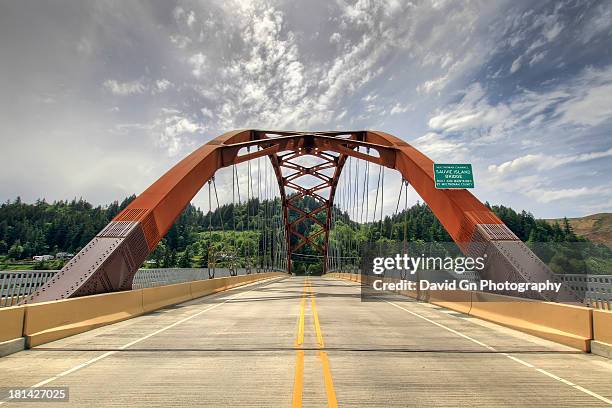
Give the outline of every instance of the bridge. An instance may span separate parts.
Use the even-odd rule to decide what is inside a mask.
[[[572,282],[552,272],[492,211],[467,190],[436,189],[431,160],[401,139],[380,131],[301,132],[242,130],[225,133],[191,153],[143,192],[57,273],[25,274],[2,279],[0,307],[0,375],[2,387],[1,405],[10,405],[37,390],[67,391],[67,402],[77,406],[173,405],[240,406],[471,406],[612,406],[612,313],[601,299],[587,299]],[[531,285],[543,282],[560,285],[558,290],[493,293],[472,288],[448,290],[419,287],[419,281],[444,282],[459,280],[450,270],[427,270],[411,275],[394,266],[380,274],[372,273],[372,257],[411,252],[406,231],[397,231],[393,244],[381,239],[385,193],[385,172],[398,171],[401,177],[400,197],[392,197],[397,212],[412,186],[453,240],[454,255],[486,259],[484,267],[468,281]],[[192,199],[204,187],[208,193],[210,237],[205,267],[177,278],[176,272],[139,269]],[[231,171],[231,226],[213,218],[213,206],[221,210],[215,173],[225,168]],[[366,230],[366,243],[335,229],[353,223]],[[235,231],[257,230],[257,244],[239,246]],[[212,230],[227,232],[233,244],[219,252]],[[303,276],[296,266],[303,261],[317,265]],[[236,165],[247,164],[246,191]],[[378,293],[372,288],[384,283],[391,289]],[[370,197],[372,181],[376,194]]]

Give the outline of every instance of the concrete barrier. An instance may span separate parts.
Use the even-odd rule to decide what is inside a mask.
[[[612,312],[595,310],[585,307],[526,299],[473,291],[398,291],[397,293],[486,320],[543,338],[576,348],[586,352],[590,351],[594,331],[600,333],[600,339],[592,343],[596,346],[612,344]],[[344,274],[339,274],[339,279],[354,280],[351,276]],[[384,277],[384,281],[395,282],[400,279]],[[365,282],[372,281],[366,276]]]
[[[27,347],[31,347],[90,330],[105,325],[134,317],[143,313],[141,289],[131,291],[117,292],[49,302],[30,304],[25,307],[25,321],[23,331]]]
[[[0,308],[0,343],[22,337],[25,309],[23,306],[15,306],[11,307],[6,307]]]
[[[197,281],[190,282],[190,292],[193,299],[201,297],[217,292],[219,287],[219,282],[215,279],[211,279],[207,280]]]
[[[526,299],[479,292],[472,292],[472,305],[469,314],[499,324],[579,349],[586,352],[590,351],[590,341],[592,337],[592,309],[585,307]]]
[[[145,312],[149,312],[155,310],[171,305],[184,302],[192,299],[191,291],[190,290],[191,282],[141,289],[142,293],[142,305]]]
[[[3,324],[0,328],[0,336],[7,337],[15,336],[18,338],[25,337],[27,347],[32,347],[127,319],[174,304],[180,303],[255,281],[285,275],[281,273],[264,273],[255,275],[219,278],[202,281],[197,281],[136,290],[103,294],[76,298],[0,309],[0,318]]]
[[[25,347],[25,340],[22,336],[25,313],[25,308],[22,306],[14,306],[0,308],[0,357],[4,356],[23,350]]]
[[[591,351],[596,354],[609,358],[612,358],[612,311],[602,310],[593,310],[593,339],[591,342]]]
[[[439,290],[428,290],[424,291],[414,291],[414,297],[426,297],[425,301],[438,306],[457,311],[466,314],[470,314],[472,307],[472,292],[460,290],[449,291]]]

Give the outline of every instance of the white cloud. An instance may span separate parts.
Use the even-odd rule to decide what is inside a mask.
[[[155,84],[156,86],[156,92],[163,92],[170,88],[173,84],[169,80],[165,79],[161,78],[163,79],[156,80]]]
[[[612,189],[604,187],[583,187],[579,188],[559,189],[552,189],[536,188],[526,191],[525,194],[529,197],[541,203],[548,203],[559,200],[598,195],[605,194],[607,195],[612,194]]]
[[[593,126],[600,124],[612,118],[612,104],[609,102],[612,94],[612,83],[597,85],[582,90],[581,95],[577,95],[573,98],[568,100],[557,107],[556,112],[561,115],[560,123]]]
[[[436,133],[430,132],[418,138],[412,142],[412,144],[435,161],[444,159],[461,160],[465,158],[469,151],[465,143],[455,139],[447,138],[444,136]]]
[[[213,113],[210,109],[206,108],[201,108],[200,110],[203,115],[209,118],[213,118],[214,114]]]
[[[532,66],[537,63],[543,60],[546,54],[546,52],[538,52],[533,55],[529,62],[529,65]]]
[[[612,65],[599,70],[587,68],[573,78],[539,92],[522,90],[515,95],[495,104],[490,103],[488,94],[478,82],[468,87],[460,101],[435,112],[429,119],[428,124],[433,131],[446,133],[461,132],[472,137],[475,142],[492,142],[511,135],[521,135],[524,131],[545,126],[547,131],[555,129],[562,130],[563,126],[595,126],[612,119],[612,106],[609,102],[609,97],[612,93]]]
[[[513,116],[510,108],[505,104],[500,104],[493,106],[488,103],[484,89],[478,83],[470,86],[466,91],[461,101],[445,111],[439,111],[429,119],[428,124],[431,129],[441,132],[453,132],[468,131],[472,129],[479,129],[479,134],[483,137],[483,129],[487,134],[494,133],[492,134],[500,133],[507,127],[511,127],[515,121],[507,122]]]
[[[420,93],[428,94],[432,92],[438,92],[444,88],[449,81],[449,75],[445,75],[438,78],[428,81],[424,82],[424,83],[417,86],[417,91]]]
[[[516,72],[521,68],[522,62],[522,56],[520,56],[516,58],[511,65],[510,69],[510,73],[512,73],[512,74]]]
[[[190,11],[187,16],[186,21],[187,25],[191,28],[192,28],[196,21],[196,19],[194,11]]]
[[[602,2],[594,9],[589,17],[583,25],[581,32],[578,34],[582,44],[587,44],[599,35],[608,35],[612,34],[612,24],[609,23],[612,21],[612,3],[608,2]]]
[[[150,129],[156,137],[156,144],[167,151],[168,156],[175,156],[187,147],[192,145],[191,140],[187,138],[195,133],[201,132],[205,129],[203,125],[195,122],[189,118],[172,112],[166,115],[156,119]]]
[[[499,175],[512,173],[530,168],[541,170],[551,169],[571,163],[579,163],[612,156],[612,148],[605,151],[601,151],[571,155],[548,155],[540,153],[536,154],[528,154],[497,165],[490,165],[488,168],[489,172],[499,174]]]
[[[188,61],[192,68],[192,72],[195,77],[199,78],[203,73],[206,67],[206,57],[203,53],[199,52],[194,54],[190,57]]]
[[[543,34],[549,42],[550,41],[554,40],[560,33],[562,31],[563,25],[558,22],[557,22],[551,27],[547,27],[543,32]]]
[[[398,102],[391,108],[390,113],[391,115],[403,113],[407,112],[411,110],[414,110],[414,106],[411,104],[407,104],[403,105]]]
[[[172,43],[176,45],[179,49],[183,49],[187,47],[188,45],[192,43],[192,41],[189,37],[182,35],[178,34],[174,34],[169,36],[169,38]]]
[[[378,97],[378,95],[376,94],[368,94],[362,98],[362,101],[367,102],[371,102],[377,99]]]
[[[335,44],[336,44],[340,43],[341,39],[341,35],[337,32],[334,32],[330,37],[330,43]]]
[[[107,80],[102,84],[107,90],[116,95],[123,96],[142,93],[147,89],[140,79],[138,80],[126,82],[121,82],[114,80]]]

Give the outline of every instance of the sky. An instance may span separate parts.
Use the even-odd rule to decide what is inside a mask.
[[[239,128],[306,130],[375,129],[397,135],[440,163],[473,163],[478,199],[529,211],[542,218],[582,216],[612,209],[612,1],[413,1],[388,0],[230,1],[64,1],[0,0],[0,201],[21,197],[25,201],[83,198],[95,204],[105,204],[142,191],[189,152],[226,131]],[[231,171],[217,177],[222,202],[231,199]],[[401,179],[388,170],[385,197],[397,197]],[[206,207],[206,194],[198,194],[193,203]],[[386,198],[383,211],[392,212],[397,204]],[[419,199],[412,190],[409,202]]]

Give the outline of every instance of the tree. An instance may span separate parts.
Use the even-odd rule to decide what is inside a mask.
[[[187,247],[180,257],[179,260],[178,266],[181,268],[190,268],[191,266],[191,248]]]
[[[8,252],[8,257],[15,260],[19,260],[22,259],[23,249],[23,247],[20,240],[17,240],[10,248]]]

